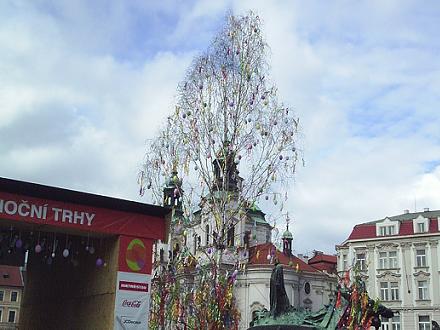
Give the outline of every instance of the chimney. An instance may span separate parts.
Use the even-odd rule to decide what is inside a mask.
[[[424,212],[428,212],[429,210],[429,208],[424,208]]]
[[[409,210],[407,209],[405,209],[404,212],[404,214],[409,214]]]
[[[318,250],[314,250],[313,253],[313,255],[314,257],[318,255],[323,255],[323,252]]]

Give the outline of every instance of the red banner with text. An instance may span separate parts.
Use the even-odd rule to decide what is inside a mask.
[[[40,225],[45,225],[76,229],[101,233],[129,235],[146,238],[155,239],[164,239],[165,235],[165,222],[162,218],[145,214],[126,212],[103,208],[91,207],[86,205],[69,203],[50,200],[39,199],[26,196],[0,192],[0,219],[12,220]]]

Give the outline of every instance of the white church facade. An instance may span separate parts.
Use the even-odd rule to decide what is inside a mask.
[[[279,251],[273,243],[271,235],[273,228],[266,220],[265,215],[257,206],[246,209],[246,216],[229,228],[227,238],[227,244],[224,248],[222,261],[226,269],[232,270],[238,267],[239,270],[235,284],[235,297],[241,316],[240,329],[248,329],[256,313],[265,309],[270,310],[269,297],[269,285],[275,258],[283,265],[284,271],[285,288],[291,305],[298,309],[306,309],[312,311],[317,311],[333,299],[338,277],[325,267],[319,267],[322,259],[317,260],[317,265],[311,266],[308,262],[292,254],[292,244],[293,236],[288,229],[282,235],[283,248]],[[156,250],[156,256],[164,265],[178,250],[187,249],[197,260],[204,260],[207,251],[215,249],[214,241],[216,236],[214,219],[209,211],[209,207],[202,204],[200,210],[195,212],[193,222],[171,228],[168,244],[158,244]],[[170,180],[164,190],[164,205],[175,206],[175,216],[180,216],[177,210],[181,204],[181,200],[175,200],[176,196],[171,193],[174,189],[174,183]],[[336,266],[336,256],[333,262]]]

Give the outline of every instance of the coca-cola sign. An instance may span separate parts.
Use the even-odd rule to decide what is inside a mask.
[[[122,303],[122,307],[135,308],[140,308],[142,303],[141,301],[137,300],[130,300],[124,299]]]

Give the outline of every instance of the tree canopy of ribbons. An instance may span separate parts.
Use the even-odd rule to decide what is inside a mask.
[[[168,178],[174,189],[172,198],[179,198],[183,200],[181,215],[172,219],[172,231],[187,235],[185,230],[196,222],[195,211],[201,210],[202,216],[212,221],[213,243],[202,252],[205,262],[185,248],[179,251],[180,257],[174,256],[169,266],[163,268],[155,284],[158,291],[153,293],[153,323],[161,327],[168,317],[183,324],[191,324],[188,308],[207,308],[197,312],[197,323],[208,321],[210,329],[223,329],[220,323],[238,319],[238,313],[233,305],[233,283],[238,271],[238,266],[228,272],[222,269],[223,258],[226,253],[238,256],[241,245],[244,249],[246,244],[238,234],[234,237],[234,249],[230,249],[229,229],[246,219],[249,210],[255,210],[258,202],[271,203],[275,213],[283,214],[288,194],[289,184],[295,173],[297,164],[303,161],[298,143],[299,133],[299,120],[292,109],[280,101],[277,94],[277,89],[268,76],[268,46],[262,36],[260,17],[251,12],[244,16],[230,16],[205,53],[195,58],[182,82],[178,85],[175,109],[168,117],[158,136],[149,142],[139,180],[141,194],[147,193],[155,204],[167,204],[164,198],[164,185]],[[190,267],[195,275],[192,285],[180,286],[179,274]],[[169,309],[160,305],[174,306]],[[188,266],[190,259],[193,266]]]

